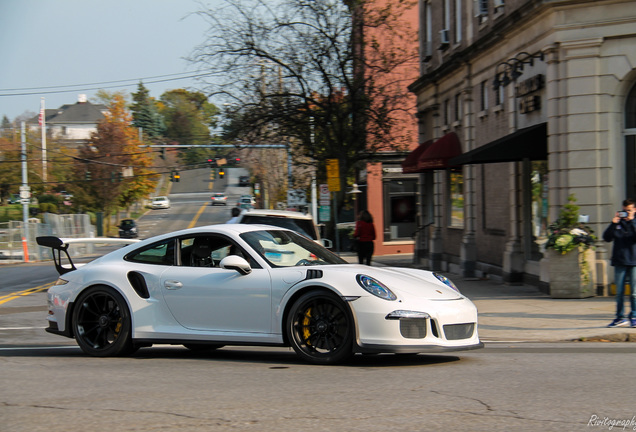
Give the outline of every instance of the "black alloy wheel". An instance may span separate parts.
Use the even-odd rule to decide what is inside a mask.
[[[292,347],[299,356],[308,361],[315,364],[334,364],[341,363],[350,358],[353,353],[352,347],[353,335],[353,321],[345,303],[334,294],[323,291],[315,291],[302,295],[293,305],[288,316],[287,325],[289,340]]]
[[[86,290],[80,295],[75,303],[72,322],[75,339],[82,350],[87,354],[97,357],[119,356],[129,354],[135,351],[131,336],[131,319],[128,307],[123,297],[114,289],[104,286],[95,286]]]

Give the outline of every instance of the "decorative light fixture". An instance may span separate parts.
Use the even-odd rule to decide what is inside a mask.
[[[517,54],[512,58],[498,64],[495,70],[495,77],[493,81],[493,88],[496,92],[500,86],[506,86],[515,81],[522,75],[524,69],[524,65],[529,64],[527,65],[534,66],[534,59],[539,59],[540,61],[544,61],[544,53],[539,51],[533,54],[530,54],[526,52],[521,52]],[[504,70],[500,73],[500,67],[503,66]]]
[[[354,183],[351,190],[346,193],[351,194],[358,194],[363,192],[358,188],[358,184]]]

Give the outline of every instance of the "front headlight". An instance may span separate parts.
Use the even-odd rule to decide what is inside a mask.
[[[57,286],[68,284],[68,281],[64,279],[60,278],[58,278],[55,283],[54,285]]]
[[[376,296],[385,300],[392,301],[396,300],[397,296],[387,287],[383,284],[377,280],[371,277],[366,275],[359,274],[355,277],[359,285],[368,292]]]
[[[459,293],[460,292],[456,285],[448,278],[447,277],[437,273],[433,273],[434,276],[440,281],[446,285]]]

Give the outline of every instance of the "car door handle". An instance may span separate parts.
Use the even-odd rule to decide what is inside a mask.
[[[175,290],[179,289],[183,287],[183,285],[181,282],[173,280],[168,280],[164,282],[164,287],[169,290]]]

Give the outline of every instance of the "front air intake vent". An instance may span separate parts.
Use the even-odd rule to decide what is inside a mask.
[[[444,325],[443,327],[445,336],[447,340],[456,340],[467,339],[471,338],[474,332],[475,324],[473,323],[468,323],[464,324],[460,324]]]
[[[306,280],[313,279],[319,279],[323,277],[323,272],[324,271],[320,270],[311,269],[307,271]]]
[[[426,324],[427,320],[421,319],[403,319],[399,321],[400,323],[400,332],[403,337],[409,339],[421,339],[425,338],[427,333],[427,329]]]

